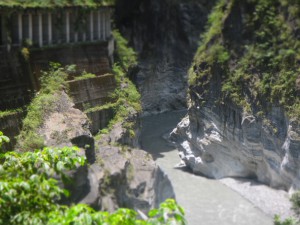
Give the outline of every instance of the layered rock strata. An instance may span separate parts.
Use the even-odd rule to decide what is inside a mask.
[[[283,111],[278,108],[272,109],[272,122],[277,126],[272,126],[252,115],[245,114],[240,110],[229,105],[225,105],[218,107],[201,107],[196,104],[189,109],[188,115],[181,121],[171,134],[171,139],[176,142],[180,152],[181,159],[196,173],[200,173],[212,178],[235,177],[245,177],[254,178],[273,187],[282,188],[287,190],[300,187],[299,160],[300,138],[300,133],[299,126],[297,121],[289,121],[284,115]],[[274,133],[278,128],[278,132]]]

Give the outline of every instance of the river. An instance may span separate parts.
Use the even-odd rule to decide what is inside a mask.
[[[175,192],[177,201],[185,210],[187,221],[189,225],[251,225],[255,224],[264,225],[269,225],[273,224],[273,218],[263,212],[249,201],[233,190],[219,181],[192,174],[187,169],[175,168],[175,165],[179,163],[178,151],[162,137],[170,132],[185,114],[187,111],[176,111],[142,118],[142,127],[141,144],[143,149],[152,154],[157,163],[169,177],[173,185]]]

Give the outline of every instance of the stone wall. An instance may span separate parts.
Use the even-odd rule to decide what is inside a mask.
[[[56,62],[62,65],[68,65],[75,64],[77,67],[77,71],[79,74],[84,71],[98,75],[102,75],[111,72],[111,68],[113,49],[111,42],[113,42],[113,38],[106,42],[98,42],[82,44],[74,45],[61,46],[51,47],[45,49],[39,48],[33,49],[30,53],[30,62],[33,74],[37,83],[41,73],[41,70],[47,70],[49,66],[49,62]],[[69,78],[72,79],[72,77]]]
[[[109,74],[104,75],[89,79],[76,81],[76,80],[69,81],[69,93],[72,97],[75,104],[75,107],[83,111],[89,108],[92,108],[103,105],[111,101],[110,94],[114,91],[116,87],[116,82],[113,74]],[[90,127],[92,134],[96,134],[99,130],[107,126],[109,122],[112,118],[114,114],[112,109],[100,109],[94,111],[87,114],[91,122],[91,127]]]
[[[9,109],[18,108],[23,106],[28,103],[30,99],[31,81],[29,76],[25,73],[24,69],[25,69],[21,59],[19,49],[14,48],[8,53],[5,48],[0,48],[0,91],[1,95],[0,100],[0,111]]]
[[[93,107],[101,105],[108,103],[110,99],[109,94],[113,92],[116,87],[116,83],[115,80],[114,75],[110,74],[105,74],[107,75],[100,76],[93,78],[82,80],[73,80],[68,82],[69,86],[69,94],[73,97],[76,107],[82,110]]]
[[[70,93],[76,103],[76,107],[82,110],[92,107],[99,106],[108,102],[110,93],[115,89],[116,85],[114,77],[111,73],[111,65],[113,61],[114,42],[112,38],[108,41],[91,43],[43,48],[29,49],[30,55],[29,62],[24,61],[24,57],[22,57],[19,48],[13,48],[10,52],[3,48],[0,52],[1,59],[0,64],[1,73],[0,74],[0,92],[1,90],[0,107],[1,111],[18,108],[22,108],[28,104],[32,96],[33,90],[39,90],[39,79],[41,75],[41,70],[48,70],[49,66],[49,62],[58,62],[63,65],[77,64],[77,73],[69,77],[70,81]],[[101,110],[89,114],[90,119],[95,121],[90,129],[95,133],[100,129],[106,126],[113,115],[111,110]],[[0,128],[7,135],[11,138],[18,134],[19,128],[21,124],[21,120],[16,120],[15,125],[8,130],[5,124],[1,123]],[[89,79],[75,81],[74,77],[84,71],[95,74],[97,77]]]

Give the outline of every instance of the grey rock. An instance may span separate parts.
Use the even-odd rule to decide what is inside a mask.
[[[132,149],[128,147],[123,147],[101,146],[96,152],[97,158],[96,162],[89,167],[88,172],[89,185],[90,189],[88,193],[80,202],[92,205],[95,209],[113,211],[120,207],[132,208],[147,213],[151,208],[156,207],[163,201],[168,198],[174,198],[174,192],[171,184],[168,178],[154,162],[151,156],[142,150]]]
[[[89,121],[86,115],[78,109],[74,108],[74,104],[67,94],[63,91],[55,94],[57,96],[57,100],[54,104],[51,111],[48,112],[44,119],[43,125],[39,129],[38,133],[44,138],[44,144],[47,146],[54,146],[59,147],[68,146],[72,146],[72,140],[79,137],[88,138],[91,142],[92,136],[89,130]]]
[[[65,92],[58,93],[58,99],[52,109],[44,119],[43,125],[39,130],[39,134],[45,138],[45,145],[59,147],[77,145],[81,150],[81,154],[86,155],[88,165],[76,169],[68,172],[72,182],[63,186],[71,192],[70,198],[61,200],[66,204],[77,203],[86,203],[98,210],[104,210],[113,211],[120,207],[134,208],[146,213],[152,208],[156,207],[163,201],[168,198],[174,198],[175,196],[172,186],[168,178],[160,168],[155,163],[150,155],[142,150],[134,149],[125,145],[138,146],[139,126],[138,120],[134,127],[136,134],[134,138],[130,136],[129,132],[124,128],[122,123],[115,124],[110,133],[105,136],[101,140],[96,143],[89,130],[89,125],[87,116],[79,110],[74,108],[74,104]],[[126,119],[134,121],[138,115],[135,112],[131,117]]]
[[[179,149],[181,158],[194,172],[218,179],[226,177],[240,177],[255,178],[259,181],[273,187],[293,191],[291,190],[300,188],[300,162],[299,158],[300,140],[299,123],[296,121],[290,121],[285,115],[283,110],[278,107],[273,107],[267,117],[263,119],[258,118],[253,115],[244,113],[240,109],[229,104],[221,106],[208,107],[209,104],[201,106],[196,103],[190,107],[188,114],[178,125],[173,131],[170,136],[171,140],[176,143]]]
[[[178,1],[174,2],[166,0],[129,0],[125,1],[119,0],[116,6],[116,23],[123,35],[127,38],[139,55],[139,70],[134,79],[138,87],[142,97],[142,104],[145,115],[177,109],[186,108],[187,78],[186,74],[198,45],[200,34],[204,29],[208,14],[215,1],[209,1],[205,0],[199,1]]]

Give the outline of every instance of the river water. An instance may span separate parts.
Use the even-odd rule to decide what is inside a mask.
[[[185,210],[187,220],[189,225],[252,225],[256,224],[263,225],[269,225],[273,224],[273,218],[262,212],[259,208],[255,207],[252,203],[230,188],[219,181],[192,174],[186,169],[175,168],[175,165],[179,163],[178,151],[162,137],[171,132],[176,125],[187,111],[177,111],[157,115],[144,117],[142,120],[142,127],[141,144],[143,149],[152,154],[157,163],[169,177],[173,185],[177,201]]]

